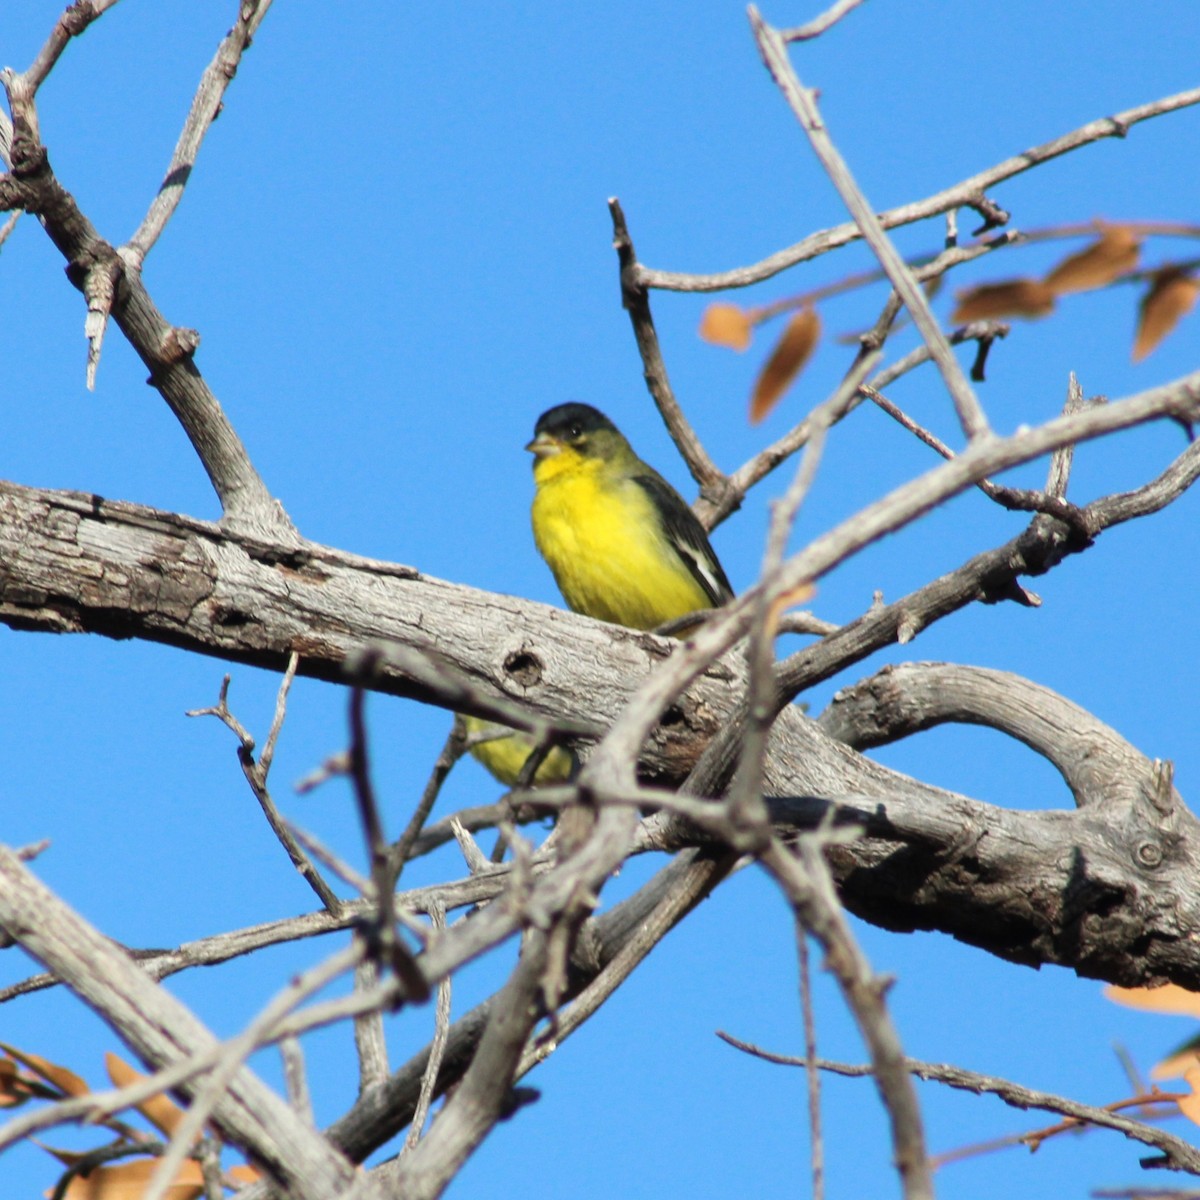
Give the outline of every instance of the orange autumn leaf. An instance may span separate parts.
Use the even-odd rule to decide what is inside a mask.
[[[1200,292],[1200,280],[1176,268],[1166,268],[1156,273],[1150,288],[1143,298],[1139,307],[1139,318],[1132,356],[1134,362],[1139,362],[1152,352],[1174,328],[1181,318],[1192,309]]]
[[[760,372],[753,391],[750,406],[750,419],[753,424],[761,421],[772,409],[808,361],[819,340],[821,325],[819,316],[815,309],[805,308],[793,316]]]
[[[16,1061],[8,1057],[0,1059],[0,1107],[11,1107],[23,1104],[30,1096]]]
[[[7,1057],[0,1057],[0,1108],[15,1107],[25,1103],[32,1098],[55,1099],[60,1095],[61,1089],[46,1085],[29,1071],[23,1069],[14,1059]]]
[[[752,326],[749,313],[737,305],[728,303],[714,303],[707,307],[702,317],[699,328],[700,337],[712,344],[743,351],[749,347],[752,339]]]
[[[153,1158],[144,1158],[109,1166],[96,1167],[85,1176],[81,1175],[72,1179],[64,1195],[64,1200],[141,1200],[160,1160]],[[201,1169],[196,1162],[189,1160],[184,1163],[175,1179],[164,1192],[165,1200],[195,1200],[203,1194],[204,1184]],[[53,1195],[47,1190],[46,1196]]]
[[[1169,983],[1159,987],[1126,988],[1110,985],[1103,990],[1106,998],[1130,1007],[1167,1014],[1200,1016],[1200,993],[1189,991],[1177,985]]]
[[[1177,1078],[1184,1078],[1188,1070],[1192,1068],[1200,1068],[1200,1053],[1193,1049],[1172,1055],[1155,1065],[1150,1072],[1150,1078],[1155,1081]]]
[[[1141,239],[1128,228],[1120,226],[1102,227],[1101,236],[1082,250],[1067,257],[1045,276],[1044,283],[1057,295],[1086,291],[1104,286],[1136,267],[1140,251]]]
[[[1055,306],[1055,293],[1042,281],[1026,278],[981,285],[955,293],[957,303],[950,320],[957,323],[1008,316],[1036,318],[1049,314]]]
[[[84,1080],[73,1072],[39,1056],[23,1052],[10,1045],[0,1042],[0,1048],[12,1058],[71,1097],[89,1094],[90,1089]]]
[[[159,1093],[136,1105],[139,1112],[169,1139],[184,1116],[184,1110],[163,1094]],[[144,1080],[147,1076],[138,1071],[110,1051],[105,1056],[105,1063],[110,1079],[115,1086],[122,1087]]]
[[[1184,1077],[1191,1090],[1190,1094],[1177,1101],[1180,1111],[1195,1124],[1200,1125],[1200,1066],[1193,1066],[1185,1071]]]

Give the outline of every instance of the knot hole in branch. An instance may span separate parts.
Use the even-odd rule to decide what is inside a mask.
[[[538,685],[543,677],[543,663],[537,655],[525,648],[509,653],[504,660],[503,667],[507,678],[520,687],[527,690]]]

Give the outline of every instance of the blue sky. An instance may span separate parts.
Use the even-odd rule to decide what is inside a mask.
[[[327,5],[294,0],[271,10],[210,132],[181,208],[146,265],[146,283],[169,319],[202,333],[197,361],[271,488],[307,537],[486,589],[559,602],[528,531],[529,468],[522,448],[540,411],[569,398],[599,405],[687,496],[695,493],[648,399],[617,284],[606,198],[620,196],[641,258],[652,267],[708,272],[754,261],[845,214],[757,57],[740,4]],[[450,1190],[451,1197],[797,1195],[808,1189],[803,1075],[746,1059],[712,1036],[717,1027],[785,1053],[801,1047],[790,916],[764,878],[745,870],[665,941],[619,996],[531,1079],[544,1099],[495,1132]],[[38,872],[105,932],[133,946],[163,946],[312,907],[245,789],[227,731],[182,712],[215,701],[224,665],[161,647],[0,631],[5,686],[0,836],[11,845],[52,838]],[[921,197],[1084,122],[1194,85],[1195,3],[873,3],[792,57],[864,190],[878,210]],[[1015,670],[1089,708],[1150,756],[1174,759],[1183,795],[1196,795],[1194,497],[1163,514],[1105,534],[1094,549],[1032,584],[1044,606],[969,609],[803,698],[819,711],[835,690],[891,660],[944,659]],[[0,371],[6,403],[0,477],[217,517],[217,504],[186,440],[117,331],[109,333],[94,395],[84,389],[83,306],[36,221],[26,218],[0,254]],[[1189,1032],[1187,1023],[1121,1011],[1067,971],[1013,967],[938,935],[898,936],[855,925],[877,968],[897,975],[891,1002],[906,1050],[1101,1104],[1126,1094],[1112,1043],[1125,1043],[1144,1067]],[[42,133],[60,179],[114,244],[136,228],[166,165],[197,80],[232,18],[233,3],[124,0],[68,50],[40,94]],[[1051,321],[1021,325],[994,351],[980,396],[998,430],[1047,419],[1061,407],[1071,369],[1088,393],[1120,397],[1196,368],[1196,316],[1142,365],[1130,365],[1134,297],[1122,289],[1069,298]],[[1019,229],[1094,218],[1196,220],[1199,111],[1183,111],[1077,153],[996,189]],[[716,461],[732,469],[832,389],[849,359],[831,340],[763,428],[747,427],[744,406],[762,345],[742,357],[701,344],[694,333],[705,299],[657,294],[653,302],[673,385]],[[866,552],[823,581],[812,611],[835,622],[860,614],[877,588],[890,600],[1018,532],[1023,522],[970,495]],[[1095,1133],[946,1168],[937,1179],[943,1197],[1083,1194],[1089,1187],[1149,1182],[1131,1142]],[[1001,805],[1040,809],[1070,803],[1060,779],[1040,760],[996,735],[951,728],[877,753],[888,765]],[[864,409],[837,430],[797,529],[797,545],[931,463],[930,454],[881,414]],[[345,742],[345,695],[327,684],[297,683],[274,772],[275,793],[293,818],[356,859],[360,840],[344,786],[297,798],[290,785]],[[869,1082],[828,1081],[826,1114],[831,1195],[888,1194],[895,1186],[880,1107]],[[379,788],[399,830],[449,725],[446,713],[383,697],[371,703]],[[304,945],[170,982],[218,1033],[231,1034],[321,948]],[[69,997],[38,995],[0,1010],[0,1036],[101,1081],[108,1033]],[[1080,450],[1071,487],[1077,501],[1144,482],[1184,446],[1179,429],[1160,427]],[[934,1151],[1035,1127],[1041,1120],[925,1084],[929,1140]],[[713,535],[736,589],[755,579],[768,501],[783,473]],[[332,1120],[353,1100],[348,1030],[319,1035],[308,1051],[320,1121]],[[51,0],[8,0],[0,17],[0,63],[27,67],[62,5]],[[758,304],[834,280],[870,263],[856,246],[732,298]],[[823,1053],[859,1062],[864,1055],[827,978],[819,978],[818,1035]],[[953,441],[950,405],[931,372],[896,385],[891,397]],[[266,733],[277,677],[235,667],[230,701],[245,725]],[[1074,245],[995,256],[956,275],[954,285],[1044,270]],[[51,1160],[25,1147],[0,1161],[6,1193],[26,1195],[51,1183]],[[493,783],[471,763],[453,776],[437,811],[494,798]],[[852,331],[875,319],[877,288],[823,309],[827,330]],[[431,1013],[419,1009],[390,1023],[396,1064],[429,1033]],[[488,992],[503,964],[479,964],[455,984],[457,1013]],[[937,249],[944,227],[937,221],[896,234],[906,253]],[[449,855],[411,869],[414,882],[462,872]],[[627,895],[658,863],[631,864],[610,894]],[[0,955],[0,983],[23,977],[28,965],[15,950]],[[1196,251],[1165,241],[1147,248],[1150,264]],[[814,11],[768,6],[767,20],[795,25]],[[1044,463],[1013,478],[1039,481]]]

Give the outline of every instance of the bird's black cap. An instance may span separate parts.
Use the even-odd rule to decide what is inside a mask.
[[[572,402],[553,407],[542,414],[537,420],[534,432],[536,436],[544,433],[555,438],[568,439],[584,434],[605,430],[617,432],[616,427],[603,413],[591,406],[576,402]]]

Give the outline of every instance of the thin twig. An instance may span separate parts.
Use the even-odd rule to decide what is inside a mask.
[[[1047,496],[1060,500],[1065,500],[1074,454],[1074,444],[1068,444],[1052,453],[1045,491]],[[1062,410],[1062,415],[1069,415],[1081,411],[1085,405],[1083,391],[1074,372],[1069,375],[1067,399]]]
[[[283,1065],[286,1092],[290,1106],[306,1123],[315,1128],[315,1120],[302,1045],[296,1036],[286,1036],[279,1039],[278,1046]]]
[[[916,324],[949,391],[965,435],[972,440],[990,433],[985,415],[911,270],[895,249],[827,131],[811,90],[804,88],[791,65],[786,42],[778,31],[764,23],[753,4],[749,10],[751,25],[766,64],[809,139],[816,154]]]
[[[350,704],[351,747],[349,752],[350,776],[366,842],[371,871],[372,896],[378,909],[374,929],[375,950],[401,981],[414,1000],[423,1001],[429,997],[429,986],[413,956],[398,936],[392,882],[394,871],[370,774],[365,713],[366,688],[359,678],[352,686]],[[374,672],[375,660],[369,652],[360,663],[360,671],[368,675]]]
[[[343,903],[325,880],[303,848],[289,823],[279,811],[267,786],[269,772],[278,738],[286,713],[287,697],[299,663],[299,655],[292,653],[277,696],[273,721],[261,759],[255,760],[256,742],[228,707],[228,693],[231,681],[229,673],[223,677],[217,705],[200,709],[188,710],[185,715],[191,717],[214,716],[229,728],[238,740],[238,757],[243,773],[271,828],[296,869],[331,914],[338,915]]]
[[[908,1200],[931,1200],[933,1193],[931,1166],[927,1155],[920,1109],[896,1032],[885,1003],[886,982],[875,976],[847,923],[815,835],[801,837],[793,853],[774,836],[758,859],[782,888],[797,917],[822,945],[828,966],[835,977],[871,1056],[874,1076],[889,1117],[895,1161]]]
[[[389,875],[389,890],[394,890],[440,792],[441,788],[453,767],[462,756],[466,748],[466,726],[457,716],[432,769],[421,798],[401,836],[390,850],[388,855]]]
[[[802,26],[780,31],[781,36],[788,42],[809,40],[818,37],[841,20],[850,12],[861,4],[864,0],[838,0],[828,10],[813,20]]]
[[[735,511],[750,488],[806,444],[812,428],[811,414],[776,441],[758,452],[729,475],[725,486],[715,500],[701,496],[694,507],[698,517],[708,530],[713,528]],[[881,389],[930,360],[930,352],[926,346],[921,345],[878,373],[869,383]],[[1008,325],[993,321],[981,321],[968,324],[950,335],[951,344],[1007,336]],[[847,411],[854,411],[852,403]]]
[[[137,230],[119,252],[129,266],[140,272],[146,256],[159,238],[178,206],[194,165],[201,144],[212,123],[221,112],[224,93],[236,74],[242,56],[270,7],[272,0],[237,0],[237,18],[203,73],[167,170],[155,198]]]
[[[1161,98],[1092,122],[998,163],[927,198],[883,212],[878,219],[886,230],[926,219],[966,206],[983,208],[989,188],[1055,158],[1108,137],[1123,137],[1138,123],[1200,103],[1200,87]],[[638,283],[644,287],[686,292],[710,292],[748,286],[770,278],[791,267],[859,239],[863,235],[854,221],[815,233],[751,266],[710,274],[693,274],[663,271],[638,265]],[[992,206],[994,213],[984,226],[991,229],[1005,222],[1006,214]]]
[[[351,945],[295,979],[259,1014],[242,1033],[225,1044],[211,1073],[172,1133],[170,1141],[141,1200],[162,1200],[189,1154],[191,1146],[231,1081],[253,1052],[269,1041],[272,1029],[287,1015],[307,998],[356,965],[364,956],[364,946],[357,938]]]
[[[820,1100],[820,1074],[816,1062],[816,1042],[808,935],[802,922],[797,918],[794,923],[799,971],[801,1009],[804,1033],[809,1114],[813,1200],[824,1200],[824,1154]]]
[[[411,1150],[419,1141],[434,1096],[449,1035],[452,994],[451,979],[448,975],[438,983],[435,1008],[435,1033],[430,1047],[428,1061],[422,1080],[416,1107],[403,1150]],[[440,934],[446,929],[445,912],[438,904],[430,908],[429,914],[434,930]]]
[[[779,572],[796,516],[815,479],[824,448],[826,431],[852,403],[865,376],[879,359],[878,350],[862,355],[832,397],[809,414],[811,433],[795,476],[783,498],[774,502],[760,577],[763,582],[753,627],[746,651],[749,665],[748,710],[737,771],[724,806],[734,824],[765,835],[768,826],[761,796],[768,735],[775,716],[773,689],[774,643],[778,618],[789,597],[771,599],[769,584]],[[803,600],[810,588],[796,596]]]
[[[998,484],[989,479],[976,481],[976,487],[991,499],[1010,511],[1024,511],[1041,512],[1059,518],[1083,536],[1087,537],[1081,511],[1054,493],[1014,488]],[[872,386],[864,384],[860,389],[874,404],[946,460],[954,459],[955,452]],[[1054,453],[1059,454],[1068,452],[1071,448],[1067,447]]]
[[[698,436],[687,420],[671,387],[649,304],[648,291],[638,278],[636,254],[620,202],[615,196],[608,201],[614,232],[614,247],[617,252],[623,305],[629,314],[642,362],[645,382],[671,437],[701,490],[720,486],[724,479],[723,474],[709,456]]]
[[[12,212],[0,229],[0,246],[3,245],[15,228],[23,211],[18,209]]]
[[[1180,1138],[1141,1122],[1118,1115],[1109,1108],[1087,1105],[1066,1097],[1031,1089],[1002,1078],[986,1075],[955,1066],[904,1057],[903,1068],[923,1080],[943,1083],[953,1088],[997,1097],[1010,1106],[1024,1110],[1033,1108],[1056,1113],[1076,1121],[1114,1130],[1163,1152],[1173,1167],[1200,1175],[1200,1150]],[[719,1030],[717,1036],[739,1050],[781,1065],[804,1067],[808,1064],[804,1058],[775,1054]],[[818,1069],[850,1077],[870,1077],[873,1073],[872,1066],[817,1059]],[[1161,1093],[1137,1100],[1174,1100],[1173,1094]]]

